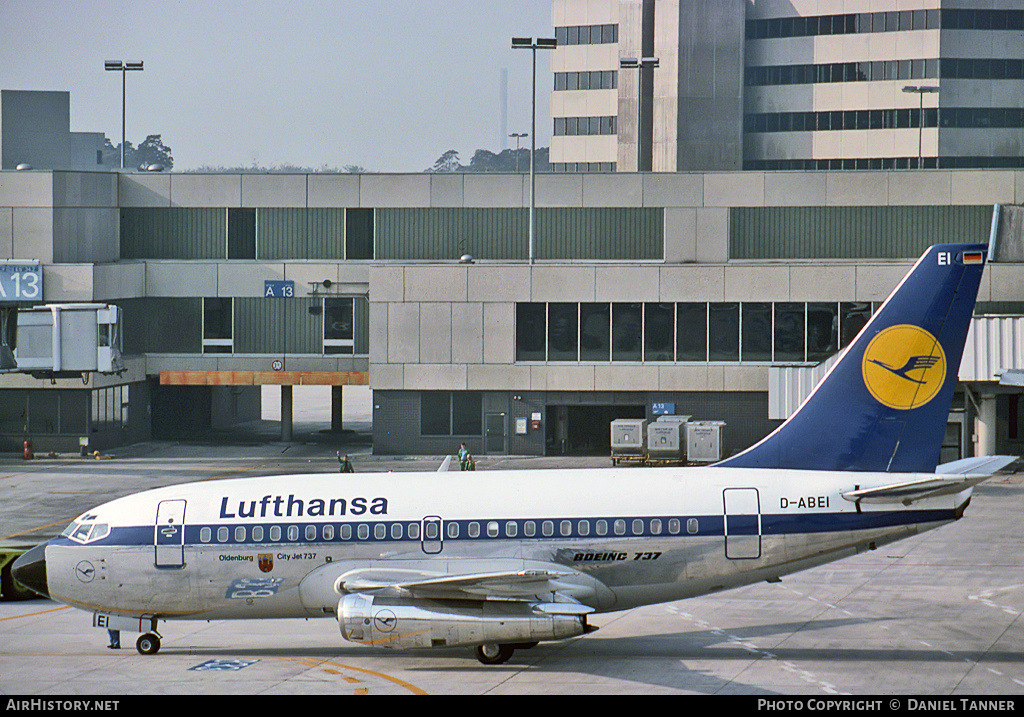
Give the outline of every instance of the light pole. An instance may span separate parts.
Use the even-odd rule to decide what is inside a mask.
[[[536,232],[535,205],[535,163],[536,141],[536,53],[537,49],[553,50],[556,46],[557,42],[555,38],[520,38],[512,37],[512,49],[532,49],[532,101],[531,124],[530,187],[529,231],[529,263],[533,265],[535,258]]]
[[[940,88],[937,86],[905,86],[901,89],[904,93],[919,94],[919,142],[918,161],[917,168],[922,169],[922,155],[923,133],[924,122],[923,107],[923,95],[926,93],[938,93]]]
[[[122,74],[122,131],[121,154],[121,169],[125,169],[125,126],[126,84],[125,77],[127,71],[144,71],[143,61],[135,62],[124,62],[119,60],[117,61],[105,61],[104,67],[106,71],[120,71]]]
[[[636,136],[637,146],[637,163],[636,172],[642,171],[641,133],[642,117],[642,96],[643,72],[644,68],[650,68],[652,71],[659,66],[659,58],[655,57],[651,57],[635,58],[632,57],[628,58],[620,58],[620,69],[638,69]]]
[[[513,133],[508,136],[514,139],[515,137],[517,141],[516,148],[516,173],[520,172],[519,171],[519,156],[518,154],[520,146],[520,139],[529,135],[526,133]]]

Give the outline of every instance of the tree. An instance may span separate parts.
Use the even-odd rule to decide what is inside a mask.
[[[460,170],[460,162],[458,153],[455,149],[450,149],[439,157],[435,162],[432,168],[427,171],[436,172],[455,172]]]
[[[139,145],[131,154],[131,160],[129,161],[126,153],[126,166],[148,166],[152,164],[161,164],[165,170],[173,169],[173,158],[171,154],[172,150],[162,142],[161,134],[147,136],[144,142]]]
[[[468,166],[460,165],[457,150],[450,150],[442,155],[428,172],[489,172],[524,173],[529,171],[530,149],[522,148],[517,151],[512,149],[506,149],[497,154],[485,149],[476,149]],[[548,148],[537,148],[535,172],[551,172],[551,167],[548,158]]]

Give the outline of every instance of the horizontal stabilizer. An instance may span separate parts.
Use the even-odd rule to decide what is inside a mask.
[[[439,467],[436,472],[448,472],[450,465],[452,456],[448,455]]]
[[[918,480],[844,492],[841,496],[846,500],[857,503],[900,503],[907,506],[914,502],[930,498],[959,493],[989,478],[990,474],[946,478],[930,477]]]
[[[951,475],[982,475],[991,476],[1018,460],[1019,456],[984,456],[980,457],[968,458],[939,465],[936,469],[936,474]]]

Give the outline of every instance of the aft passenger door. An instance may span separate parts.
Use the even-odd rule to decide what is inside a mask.
[[[761,556],[761,526],[758,491],[754,488],[730,488],[723,491],[724,509],[725,556],[729,559],[755,559]]]
[[[156,568],[176,569],[184,567],[184,520],[186,505],[186,501],[182,499],[161,501],[158,505],[154,531],[155,563]]]

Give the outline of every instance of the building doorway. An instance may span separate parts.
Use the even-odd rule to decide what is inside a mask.
[[[610,422],[620,418],[646,418],[646,411],[644,405],[549,405],[546,409],[546,455],[610,455],[611,446],[610,433]]]

